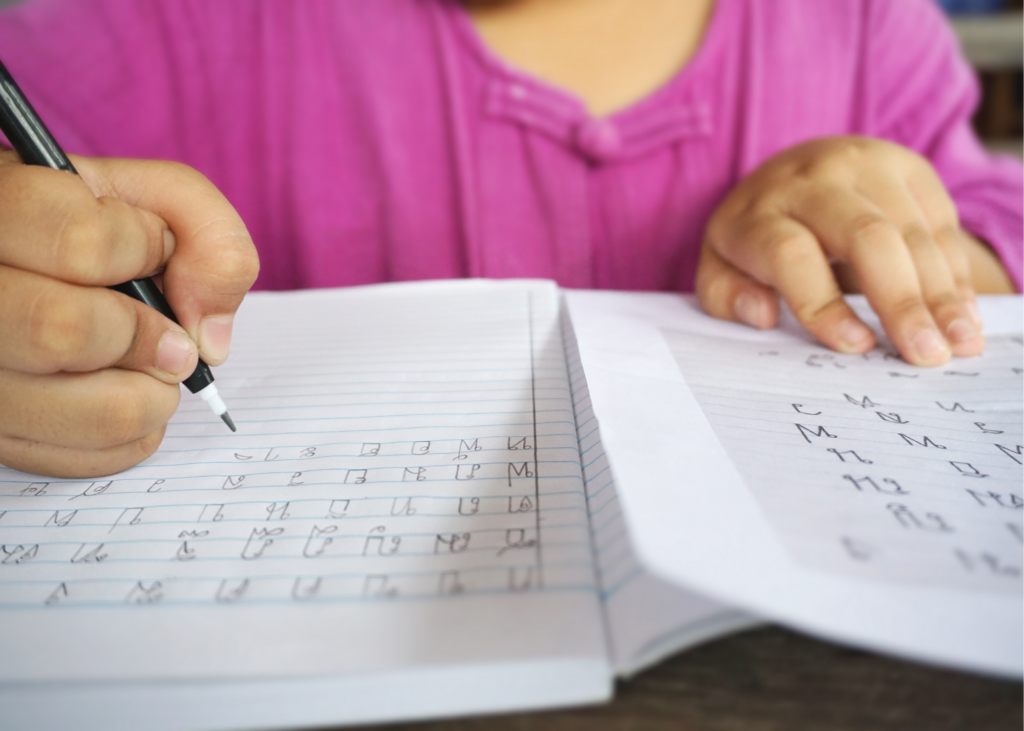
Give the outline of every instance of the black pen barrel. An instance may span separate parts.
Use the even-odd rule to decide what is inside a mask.
[[[127,295],[153,308],[169,319],[177,323],[178,321],[162,293],[151,278],[144,278],[130,281],[109,287],[114,290]],[[199,358],[196,368],[190,376],[182,382],[191,393],[196,393],[215,381],[210,368],[203,360]]]
[[[0,61],[0,128],[22,160],[25,164],[41,166],[68,171],[77,174],[72,164],[38,116],[4,65]]]

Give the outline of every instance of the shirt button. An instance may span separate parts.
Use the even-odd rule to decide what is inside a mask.
[[[616,128],[610,122],[600,119],[589,119],[579,124],[576,129],[575,140],[578,150],[595,162],[606,162],[612,160],[621,150],[621,138]]]

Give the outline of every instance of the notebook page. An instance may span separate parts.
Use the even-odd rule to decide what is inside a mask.
[[[759,623],[754,617],[668,582],[646,570],[637,558],[612,471],[600,434],[599,420],[594,410],[572,323],[566,309],[562,323],[580,452],[600,594],[603,604],[610,649],[617,674],[627,677],[680,650]]]
[[[726,602],[819,635],[912,658],[1002,674],[1021,674],[1021,593],[995,589],[989,580],[943,577],[912,581],[866,577],[796,559],[780,532],[779,511],[771,519],[718,434],[685,381],[664,334],[668,330],[723,340],[762,352],[815,347],[790,318],[780,330],[761,332],[704,317],[692,298],[653,294],[571,293],[569,302],[588,382],[636,552],[647,569]],[[946,460],[948,496],[965,498],[955,513],[938,511],[933,504],[908,502],[903,506],[923,523],[931,512],[956,529],[974,523],[978,511],[1004,512],[992,541],[1014,540],[1014,530],[1004,523],[1020,520],[1012,507],[996,509],[994,497],[986,509],[964,490],[964,483],[984,479],[965,476],[952,462],[972,462],[961,454]],[[1020,298],[983,298],[981,306],[995,350],[1000,336],[1020,333]],[[756,362],[757,355],[742,357],[724,350],[719,362],[705,371],[721,387],[726,369],[744,369],[741,378],[751,392],[771,384]],[[852,539],[878,538],[851,530],[869,527],[861,514],[847,510],[842,499],[831,500],[833,485],[820,485],[820,510],[841,522]],[[901,542],[905,534],[933,532],[916,526],[893,498],[877,492],[886,502],[879,506]],[[977,574],[1002,566],[989,556],[997,547],[984,542],[960,545]],[[893,433],[899,444],[939,453],[953,448],[930,434],[905,432],[922,444],[912,444]],[[797,483],[815,460],[790,455],[784,476]],[[870,482],[846,480],[841,473],[836,478],[868,502],[877,496]],[[963,395],[950,402],[948,393],[928,393],[934,410],[938,400],[952,409],[957,401],[970,408]],[[855,472],[850,478],[871,477],[883,489],[901,476]],[[766,392],[792,410],[792,403],[814,403],[776,390]],[[1020,409],[1019,390],[995,397],[1005,407]],[[788,529],[811,511],[792,505],[787,508]],[[735,419],[756,417],[753,403],[732,412]],[[988,445],[1010,470],[1017,468],[1011,455]],[[943,370],[964,370],[977,361],[955,361]],[[871,318],[862,297],[851,301],[870,322]],[[854,395],[855,385],[847,381],[838,398],[853,408],[841,393]],[[896,407],[872,410],[871,418],[885,423],[874,411],[901,413]],[[796,443],[810,446],[791,422]],[[840,461],[827,444],[819,445],[827,457]],[[764,451],[768,438],[747,439]],[[704,560],[687,562],[677,558],[697,554]],[[926,435],[947,450],[923,444]],[[832,353],[816,349],[826,366]],[[872,394],[860,384],[859,402]],[[972,571],[954,555],[959,571]],[[744,465],[752,473],[770,467]],[[1002,442],[1015,455],[1016,442]],[[1015,500],[1007,494],[1001,499],[1011,507]],[[974,377],[950,375],[942,378],[967,380]],[[945,413],[974,417],[958,409]]]
[[[909,366],[887,346],[861,356],[834,354],[815,344],[781,343],[770,347],[665,329],[666,340],[705,415],[794,560],[809,567],[867,580],[1021,594],[1021,436],[1021,337],[990,335],[983,355],[930,370]],[[756,363],[757,381],[751,381],[751,363]]]
[[[463,283],[378,286],[335,291],[251,295],[239,313],[232,358],[217,371],[218,384],[240,430],[232,435],[198,400],[185,396],[159,452],[138,467],[101,480],[59,480],[0,470],[0,618],[0,678],[5,682],[182,678],[236,679],[318,675],[371,677],[439,668],[487,677],[487,667],[531,666],[534,675],[489,698],[501,708],[536,703],[534,684],[551,685],[545,703],[557,696],[557,683],[535,672],[546,661],[575,661],[590,686],[571,690],[574,701],[608,695],[607,664],[595,587],[572,411],[558,326],[556,289],[548,283]],[[454,689],[433,689],[432,712],[457,712],[469,703]],[[398,687],[395,702],[380,709],[380,718],[408,716]]]

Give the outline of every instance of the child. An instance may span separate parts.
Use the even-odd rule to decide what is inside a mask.
[[[1021,286],[1021,167],[985,156],[968,128],[976,87],[940,14],[929,0],[479,0],[307,0],[297,3],[251,0],[32,0],[0,14],[2,57],[57,138],[72,153],[83,179],[23,164],[6,152],[0,169],[0,464],[64,477],[107,474],[139,462],[155,450],[198,354],[214,366],[227,356],[233,314],[257,275],[254,239],[262,260],[259,287],[293,288],[441,277],[549,277],[567,286],[695,291],[710,314],[763,328],[775,325],[781,296],[812,335],[841,352],[864,352],[875,338],[842,301],[840,284],[864,291],[905,359],[924,366],[978,353],[984,347],[973,294]],[[157,272],[182,328],[104,286]]]

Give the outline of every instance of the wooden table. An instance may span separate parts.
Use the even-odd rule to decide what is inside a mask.
[[[800,731],[1020,731],[1024,723],[1022,684],[936,669],[835,646],[774,627],[764,627],[726,638],[683,653],[618,686],[614,702],[605,705],[559,711],[368,727],[396,731]]]

